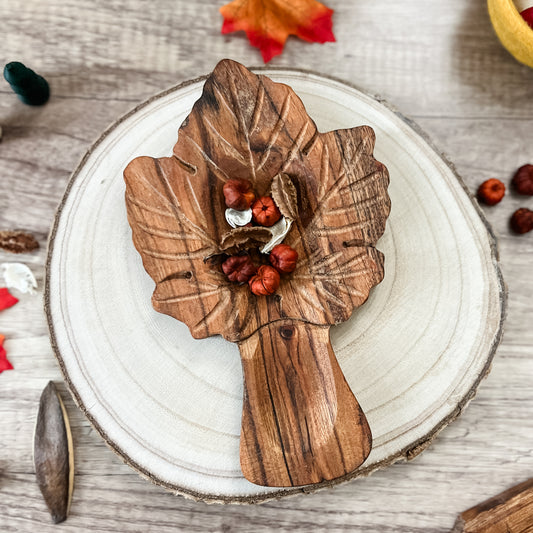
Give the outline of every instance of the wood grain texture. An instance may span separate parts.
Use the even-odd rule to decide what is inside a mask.
[[[246,403],[243,410],[241,460],[245,477],[254,484],[277,487],[309,485],[347,475],[362,464],[371,450],[371,435],[366,418],[346,383],[331,348],[328,329],[297,327],[296,320],[319,326],[334,325],[349,319],[354,308],[367,301],[370,289],[384,278],[383,254],[373,247],[383,233],[390,209],[388,169],[372,157],[376,137],[370,126],[320,133],[298,97],[288,85],[275,83],[266,76],[257,76],[238,63],[226,59],[219,63],[205,82],[201,96],[181,126],[171,159],[135,158],[124,171],[128,217],[134,241],[145,268],[157,284],[152,299],[154,308],[186,323],[195,339],[221,334],[228,340],[239,342],[244,369]],[[239,230],[231,230],[226,220],[222,189],[229,179],[250,179],[257,196],[281,195],[276,176],[285,175],[294,194],[293,226],[285,241],[298,253],[299,261],[293,274],[283,277],[275,296],[256,297],[246,284],[231,284],[223,273],[219,263],[208,259],[227,257],[224,241]],[[292,340],[283,337],[282,332],[297,332]],[[257,250],[254,243],[249,243],[247,251]],[[256,371],[266,367],[266,375]]]
[[[301,486],[334,479],[350,473],[363,463],[370,452],[372,441],[371,431],[365,416],[348,385],[331,347],[328,328],[293,320],[282,320],[267,325],[239,344],[244,372],[244,398],[240,447],[241,467],[246,478],[256,484],[270,486]]]
[[[509,214],[524,204],[524,199],[510,194],[499,208],[484,209],[500,237],[500,252],[511,296],[505,337],[488,380],[483,383],[474,402],[456,423],[447,428],[428,451],[410,463],[395,465],[364,480],[335,487],[329,491],[251,507],[219,508],[178,498],[145,482],[108,449],[61,386],[71,420],[77,455],[76,490],[69,519],[60,527],[64,532],[153,530],[158,532],[331,531],[359,531],[367,533],[448,533],[458,512],[524,479],[524,472],[533,469],[531,445],[533,399],[531,393],[533,330],[530,326],[533,292],[530,281],[533,246],[531,239],[513,236],[507,224]],[[0,149],[0,181],[10,195],[0,195],[0,227],[29,229],[37,236],[42,250],[19,257],[32,267],[42,288],[46,236],[69,175],[89,145],[111,121],[148,96],[171,85],[209,72],[221,57],[232,57],[248,65],[261,63],[259,55],[241,37],[220,37],[219,2],[156,1],[150,11],[140,1],[89,1],[82,4],[8,0],[0,3],[3,32],[4,62],[21,58],[51,81],[53,98],[46,107],[36,110],[22,106],[4,84],[0,86],[0,121],[4,134]],[[353,82],[385,97],[429,132],[439,146],[447,152],[472,190],[490,176],[509,180],[517,167],[529,160],[533,127],[532,70],[518,64],[500,45],[491,28],[484,0],[437,2],[406,0],[395,6],[370,0],[331,0],[337,43],[320,46],[289,40],[285,52],[272,64],[308,68]],[[49,379],[62,380],[49,344],[40,297],[24,297],[18,305],[0,315],[0,325],[15,371],[2,373],[0,391],[0,442],[3,452],[0,462],[0,526],[7,532],[55,531],[38,489],[32,467],[31,444],[36,408],[41,390]],[[0,253],[1,261],[13,260],[8,253]]]
[[[533,529],[533,479],[528,480],[501,493],[461,513],[452,533],[531,533]]]

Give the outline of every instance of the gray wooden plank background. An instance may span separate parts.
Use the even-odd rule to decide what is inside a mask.
[[[501,257],[510,298],[504,341],[494,361],[492,372],[465,413],[441,434],[427,451],[410,463],[398,464],[369,477],[318,493],[255,506],[210,506],[176,497],[141,479],[109,450],[74,405],[66,391],[50,347],[42,305],[42,293],[46,240],[53,216],[71,171],[94,139],[110,123],[139,102],[166,87],[211,71],[218,60],[228,56],[249,66],[262,64],[259,53],[248,45],[243,35],[221,36],[220,0],[155,0],[149,3],[138,0],[25,0],[0,0],[1,41],[0,62],[20,60],[48,78],[54,95],[46,106],[36,109],[22,105],[0,80],[0,125],[5,133],[0,146],[0,229],[23,228],[34,232],[42,245],[39,252],[18,257],[0,252],[0,261],[22,260],[34,268],[40,287],[38,296],[23,296],[17,306],[0,314],[0,329],[15,370],[0,375],[0,531],[8,531],[122,531],[283,531],[448,532],[459,512],[533,475],[533,367],[532,286],[533,234],[517,238],[508,229],[508,216],[521,205],[533,209],[533,199],[509,194],[502,205],[485,210],[500,238]],[[492,31],[484,0],[376,2],[372,0],[327,0],[334,10],[335,43],[315,46],[290,38],[283,55],[273,60],[270,65],[306,68],[343,79],[384,97],[407,116],[418,122],[449,157],[472,190],[490,176],[508,181],[516,167],[533,160],[533,71],[515,62],[500,45]],[[76,484],[71,515],[62,526],[52,526],[35,481],[32,464],[32,433],[40,392],[50,378],[60,385],[71,419],[76,449]]]

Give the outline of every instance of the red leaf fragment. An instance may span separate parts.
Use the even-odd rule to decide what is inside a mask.
[[[19,301],[17,298],[10,294],[7,288],[0,288],[0,310],[3,310],[8,308],[14,305]]]
[[[523,19],[527,22],[529,26],[533,29],[533,7],[530,7],[520,12]]]
[[[5,338],[4,336],[0,334],[0,373],[1,373],[5,370],[9,370],[13,369],[13,367],[11,363],[7,360],[7,353],[3,345]]]
[[[225,34],[237,31],[245,31],[251,45],[259,49],[265,63],[282,53],[288,35],[295,35],[306,41],[322,43],[336,41],[332,29],[332,18],[333,10],[315,0],[293,0],[289,2],[277,0],[235,0],[219,8],[224,20],[221,33]]]

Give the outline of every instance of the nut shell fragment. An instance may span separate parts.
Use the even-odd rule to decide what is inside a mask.
[[[297,205],[297,191],[292,181],[288,175],[284,173],[280,173],[274,177],[271,187],[271,191],[272,197],[279,210],[284,217],[292,221],[296,220],[298,212]]]
[[[220,250],[231,255],[243,250],[257,246],[268,242],[272,236],[269,228],[257,227],[241,227],[232,230],[223,235],[220,244]]]
[[[12,253],[26,253],[39,248],[39,244],[32,234],[21,231],[0,231],[0,248]]]
[[[65,408],[54,384],[50,381],[42,392],[34,435],[34,465],[38,484],[54,523],[60,523],[67,518],[72,495],[74,475],[74,464],[72,440],[70,426]]]
[[[261,252],[266,254],[270,252],[275,246],[283,242],[285,238],[290,230],[292,223],[292,221],[283,217],[269,229],[271,233],[271,238],[267,244],[261,248]]]

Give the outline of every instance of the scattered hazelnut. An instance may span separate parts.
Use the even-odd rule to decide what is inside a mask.
[[[255,194],[251,183],[249,180],[241,179],[230,179],[223,185],[223,192],[225,199],[225,203],[227,207],[235,210],[242,211],[249,209],[255,198]]]
[[[484,181],[480,186],[478,190],[478,197],[481,201],[490,206],[494,205],[500,202],[503,198],[505,194],[505,185],[499,180],[494,178]]]
[[[527,164],[518,169],[514,176],[512,180],[512,184],[518,193],[524,195],[533,195],[533,165]]]
[[[246,255],[241,256],[231,256],[222,263],[222,269],[224,273],[231,282],[246,283],[255,274],[257,270],[250,257]]]
[[[511,226],[514,231],[519,234],[523,234],[533,230],[533,211],[526,208],[520,208],[512,215],[511,220]]]
[[[252,208],[253,219],[256,224],[267,227],[271,227],[281,219],[281,213],[271,197],[265,196],[259,198],[253,203]]]
[[[278,288],[280,284],[280,275],[276,269],[271,266],[264,265],[259,267],[256,274],[249,280],[249,284],[251,292],[256,295],[269,295],[274,293]]]
[[[281,273],[290,273],[295,270],[298,257],[298,253],[290,246],[285,244],[277,244],[272,250],[269,257],[270,262],[274,268],[275,268]]]

